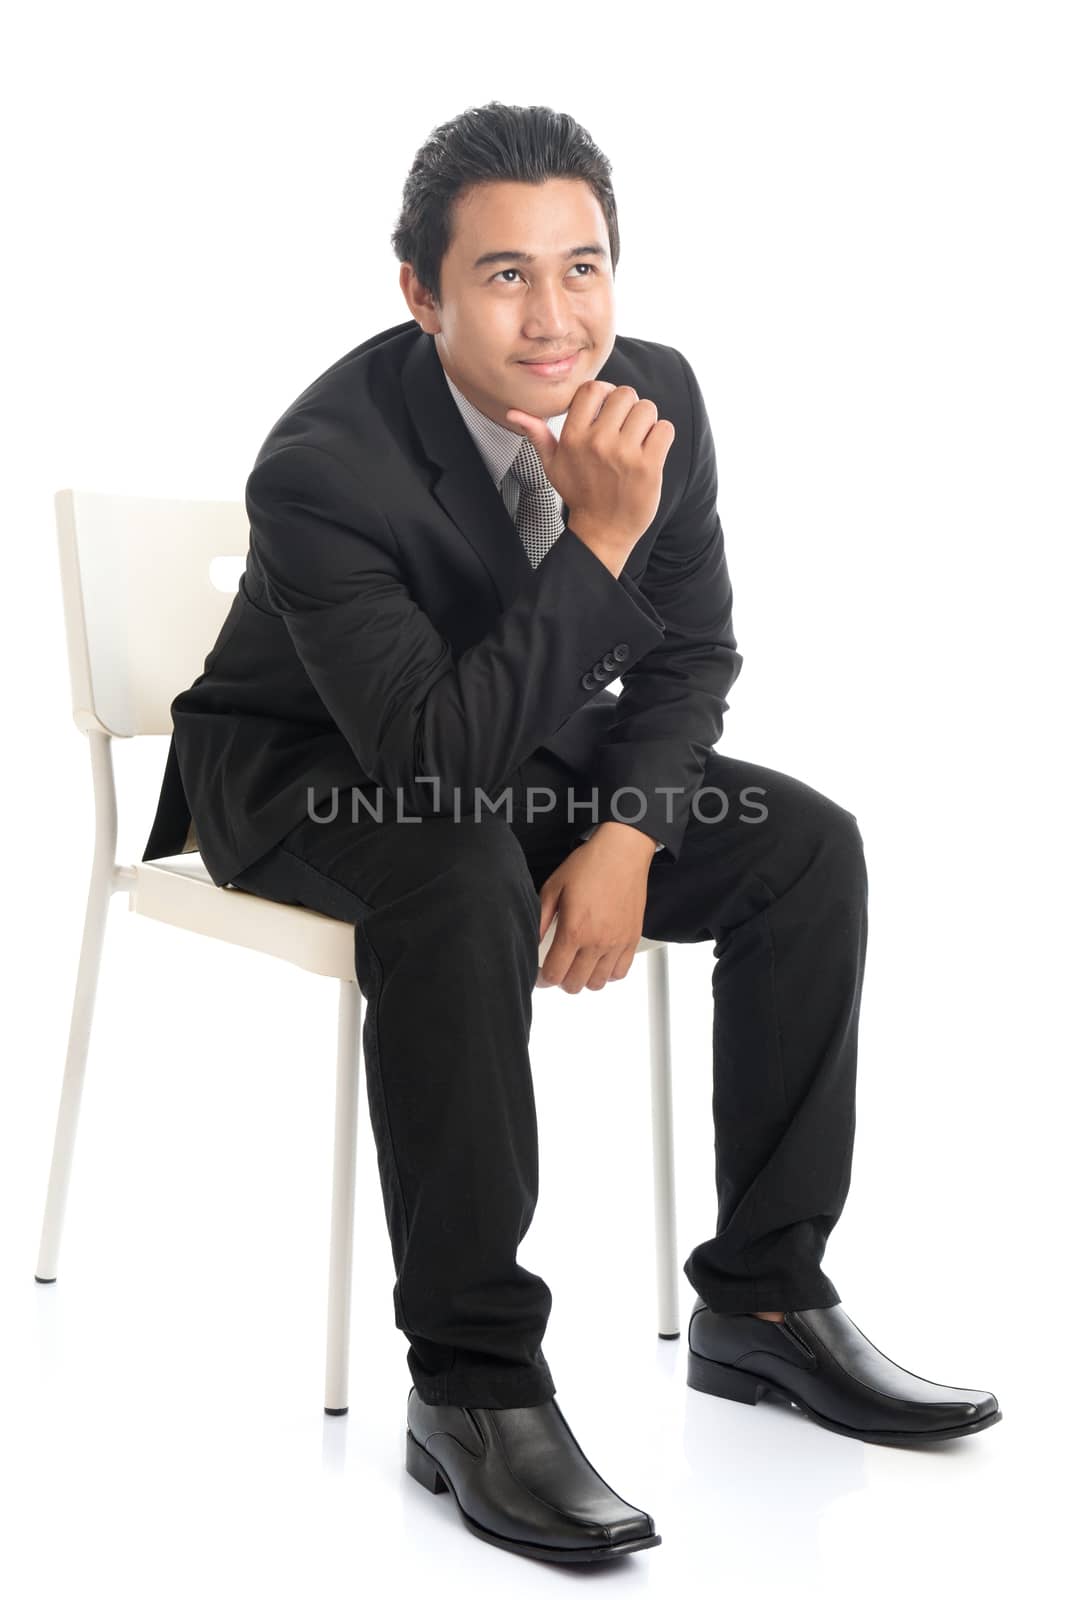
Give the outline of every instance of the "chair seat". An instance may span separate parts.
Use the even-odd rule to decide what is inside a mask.
[[[134,865],[136,880],[129,893],[129,910],[213,938],[275,956],[316,974],[354,982],[354,925],[303,907],[275,902],[233,886],[221,888],[213,882],[199,854],[192,852],[182,856]]]
[[[221,888],[213,882],[199,854],[191,852],[181,856],[134,865],[136,880],[129,893],[129,910],[213,938],[275,956],[316,974],[348,981],[354,981],[354,925],[303,907],[282,904],[232,886]],[[555,936],[555,917],[541,942],[538,961],[542,963]],[[640,937],[636,953],[661,948],[664,941]]]

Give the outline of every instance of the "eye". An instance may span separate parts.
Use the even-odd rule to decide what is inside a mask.
[[[598,269],[593,263],[583,262],[575,262],[571,270],[578,268],[584,268],[583,275],[596,274]],[[507,273],[518,273],[519,269],[513,268],[502,269],[491,277],[491,282]]]

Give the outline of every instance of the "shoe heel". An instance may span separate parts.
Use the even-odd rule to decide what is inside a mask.
[[[691,1349],[688,1359],[688,1386],[705,1393],[749,1404],[756,1404],[769,1385],[755,1375],[700,1356]]]
[[[434,1494],[447,1492],[448,1486],[438,1470],[437,1464],[431,1456],[415,1439],[410,1430],[406,1432],[406,1470],[425,1488]]]

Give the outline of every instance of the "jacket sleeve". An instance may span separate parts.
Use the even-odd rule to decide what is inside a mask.
[[[661,638],[623,671],[614,721],[598,750],[594,769],[600,822],[613,818],[612,795],[621,821],[627,821],[665,844],[668,859],[678,859],[694,793],[701,785],[709,750],[722,735],[727,693],[740,672],[742,661],[732,627],[732,594],[717,503],[718,482],[715,449],[705,405],[689,362],[676,350],[690,392],[692,411],[692,452],[687,484],[677,509],[658,534],[638,586],[625,572],[619,580],[633,596],[643,595],[665,626]],[[627,787],[639,792],[620,794]]]
[[[402,798],[405,814],[469,813],[478,787],[491,799],[505,787],[518,766],[602,686],[584,687],[591,659],[614,651],[618,660],[633,661],[660,643],[664,627],[644,599],[626,588],[570,529],[565,530],[535,570],[535,578],[480,640],[458,657],[410,592],[393,530],[351,468],[317,447],[292,443],[258,459],[246,485],[251,560],[258,565],[267,599],[282,618],[300,663],[323,704],[372,781]]]

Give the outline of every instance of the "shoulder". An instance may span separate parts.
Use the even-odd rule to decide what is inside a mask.
[[[422,331],[412,318],[377,333],[336,360],[305,387],[272,424],[257,453],[254,469],[279,452],[300,448],[332,456],[343,463],[352,464],[354,451],[372,457],[382,441],[377,438],[384,412],[390,410],[389,395],[396,392],[402,366]]]
[[[678,349],[666,343],[617,334],[612,350],[598,376],[608,382],[630,384],[640,392],[655,400],[659,391],[670,397],[686,397],[693,378],[692,367]]]

